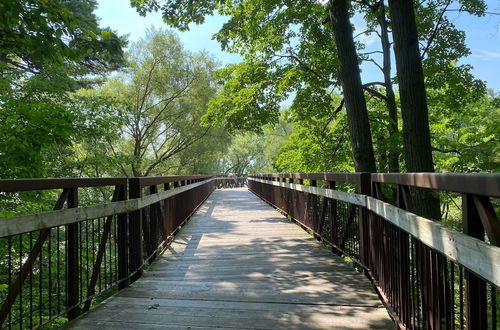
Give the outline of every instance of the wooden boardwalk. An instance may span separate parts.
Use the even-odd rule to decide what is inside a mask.
[[[170,247],[137,282],[108,299],[93,310],[69,324],[68,328],[81,329],[338,329],[394,329],[393,324],[368,280],[342,261],[323,246],[247,190],[240,188],[215,191],[197,213],[180,232]]]

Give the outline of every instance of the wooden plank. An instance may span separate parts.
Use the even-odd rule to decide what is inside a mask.
[[[376,214],[381,216],[418,239],[428,246],[440,252],[451,260],[464,266],[498,287],[500,287],[500,252],[500,248],[486,243],[482,241],[453,230],[446,228],[431,220],[419,216],[374,198],[367,197],[367,208]]]
[[[237,302],[225,303],[224,308],[210,308],[211,302],[206,301],[196,307],[189,307],[165,306],[160,302],[157,307],[148,309],[148,303],[141,305],[122,303],[121,308],[102,308],[92,321],[98,324],[103,321],[119,322],[131,324],[149,324],[209,327],[248,329],[330,329],[335,324],[335,329],[343,327],[350,329],[370,329],[379,328],[386,329],[391,328],[391,323],[386,320],[379,321],[380,317],[386,311],[381,308],[351,307],[338,306],[329,308],[320,312],[315,311],[311,312],[306,308],[296,308],[292,311],[286,309],[278,310],[265,309],[276,304],[257,304],[259,309],[247,309],[247,306],[239,306]],[[90,322],[85,324],[91,326]]]
[[[103,329],[128,328],[147,329],[159,327],[167,329],[200,328],[275,329],[279,328],[294,329],[340,329],[395,328],[368,280],[303,231],[245,189],[229,189],[214,192],[207,202],[181,231],[163,255],[158,257],[143,277],[96,308],[69,325],[71,329]]]
[[[364,278],[352,274],[347,272],[338,272],[334,273],[321,271],[311,270],[306,271],[302,270],[291,273],[287,271],[265,272],[244,272],[229,274],[231,273],[219,273],[215,274],[211,273],[207,274],[202,273],[188,274],[190,273],[180,274],[176,276],[172,275],[166,275],[167,271],[156,271],[152,270],[147,272],[143,279],[147,280],[160,278],[158,277],[166,278],[170,281],[191,282],[233,282],[237,283],[246,282],[279,283],[282,281],[304,283],[308,283],[314,281],[321,281],[322,284],[327,283],[355,282],[366,283]]]
[[[462,265],[496,286],[500,288],[500,263],[496,262],[500,257],[500,248],[486,243],[470,236],[455,231],[447,228],[431,220],[424,218],[375,198],[363,195],[342,192],[330,189],[326,189],[290,183],[272,181],[253,178],[249,178],[249,180],[292,189],[348,202],[354,204],[363,206],[414,236],[428,246],[443,254],[453,261]]]

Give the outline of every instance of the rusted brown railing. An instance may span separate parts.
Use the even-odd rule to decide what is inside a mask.
[[[145,265],[151,262],[166,245],[179,228],[196,210],[215,188],[214,179],[206,176],[172,176],[166,177],[114,178],[56,179],[0,180],[0,205],[12,205],[30,210],[29,201],[39,198],[49,199],[55,197],[53,211],[9,217],[0,219],[0,317],[0,328],[36,328],[53,321],[64,322],[89,309],[94,298],[109,295],[117,289],[125,287],[139,277]]]
[[[247,184],[247,176],[245,175],[241,175],[237,176],[226,174],[221,174],[214,177],[215,183],[215,185],[217,189],[229,188],[234,188],[239,187],[237,188],[245,187]]]
[[[282,211],[318,238],[330,244],[336,253],[349,257],[372,281],[392,316],[400,328],[417,329],[497,329],[499,313],[500,257],[500,225],[492,202],[497,203],[500,196],[500,174],[439,174],[421,173],[399,174],[339,173],[323,173],[303,174],[252,174],[248,180],[249,189],[264,200]],[[449,229],[436,222],[413,214],[412,190],[418,187],[432,190],[441,194],[455,194],[463,200],[460,207],[463,233]]]

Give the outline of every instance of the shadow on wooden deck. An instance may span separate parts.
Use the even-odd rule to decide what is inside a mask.
[[[249,329],[393,329],[394,325],[368,280],[349,266],[302,230],[244,188],[216,190],[181,231],[168,249],[139,280],[68,325],[68,328],[80,329]]]

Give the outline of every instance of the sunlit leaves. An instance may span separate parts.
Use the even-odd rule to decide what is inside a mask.
[[[230,131],[242,130],[261,131],[262,126],[270,122],[277,122],[279,115],[279,101],[283,99],[276,91],[273,79],[273,75],[268,72],[266,63],[260,62],[245,63],[230,65],[225,68],[218,71],[216,76],[217,80],[225,82],[220,92],[209,104],[209,109],[203,120],[205,124],[215,123],[222,125]]]

